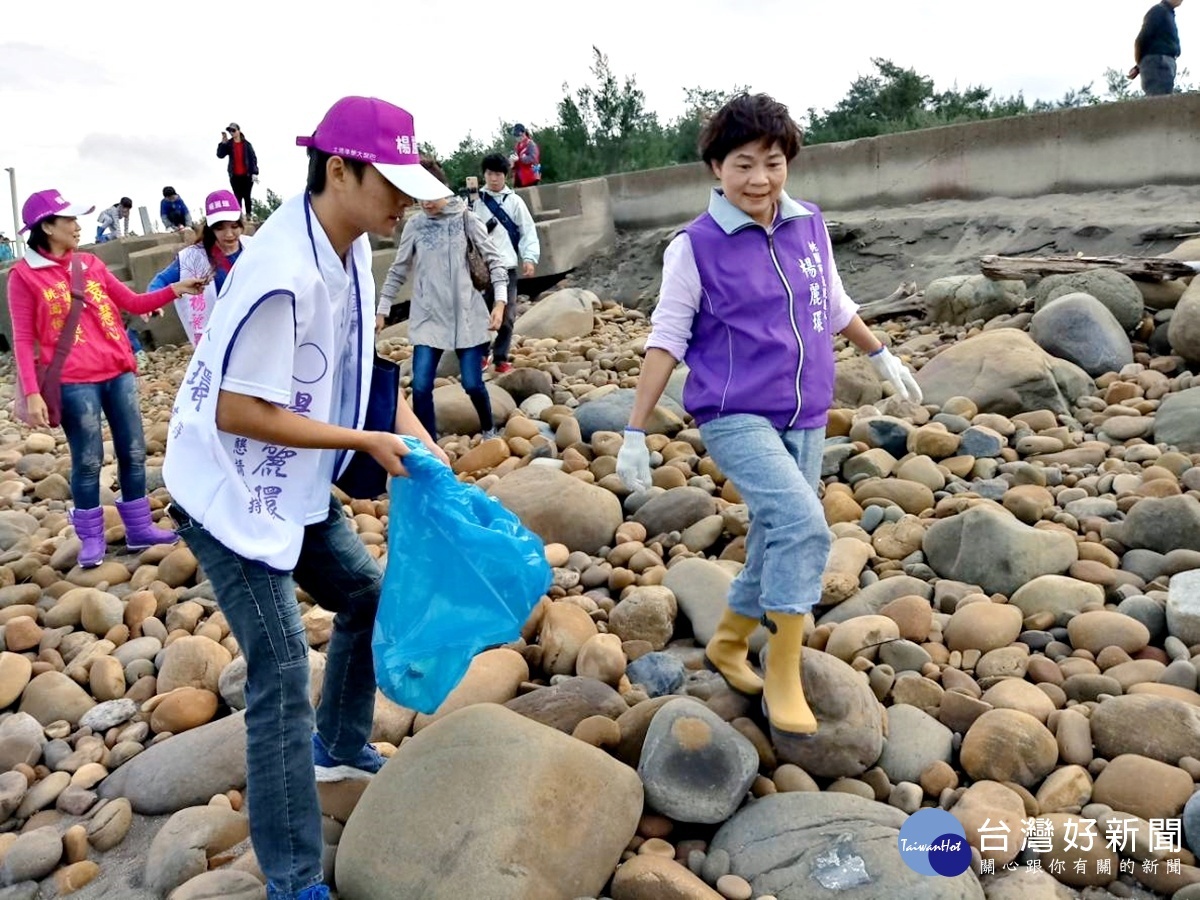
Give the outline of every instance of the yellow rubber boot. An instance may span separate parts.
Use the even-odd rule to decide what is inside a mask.
[[[818,723],[805,697],[802,684],[801,654],[805,629],[805,616],[770,612],[766,616],[769,631],[764,682],[764,706],[771,726],[779,732],[803,735],[816,733]]]
[[[748,663],[749,647],[749,637],[760,624],[760,620],[740,615],[727,608],[712,638],[706,647],[706,659],[710,667],[722,675],[733,690],[744,694],[757,695],[763,692],[763,681]]]

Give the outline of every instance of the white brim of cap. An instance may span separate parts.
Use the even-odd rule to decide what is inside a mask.
[[[375,167],[385,179],[405,194],[417,201],[431,201],[453,196],[454,192],[431,174],[421,164],[409,164],[403,165],[374,163]]]
[[[66,208],[55,213],[48,214],[42,218],[48,218],[52,215],[57,217],[76,218],[93,213],[96,206],[85,207],[80,204],[69,204]],[[31,224],[25,224],[18,230],[18,234],[22,234],[27,233],[36,222]]]
[[[209,225],[214,225],[225,222],[238,222],[242,217],[242,213],[239,211],[228,210],[215,213],[206,217],[206,220]]]

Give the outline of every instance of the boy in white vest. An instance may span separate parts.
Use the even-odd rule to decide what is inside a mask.
[[[435,200],[450,192],[420,165],[411,115],[396,106],[374,98],[348,97],[335,103],[312,135],[296,139],[309,153],[308,190],[282,205],[257,233],[255,242],[229,274],[189,366],[173,408],[164,471],[179,532],[202,565],[246,661],[247,787],[251,837],[271,900],[324,900],[321,820],[316,781],[375,774],[384,760],[369,743],[375,692],[371,641],[381,578],[380,569],[352,531],[330,488],[356,452],[369,454],[392,475],[402,475],[407,448],[396,434],[362,431],[372,373],[374,288],[368,232],[389,236],[412,200]],[[295,594],[296,583],[337,618],[328,649],[322,701],[314,716],[309,697],[308,645]],[[417,436],[440,458],[446,458],[401,399],[396,431]]]

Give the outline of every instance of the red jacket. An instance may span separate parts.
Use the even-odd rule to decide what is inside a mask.
[[[116,278],[96,256],[76,251],[83,268],[85,303],[74,341],[63,366],[62,383],[96,383],[109,380],[127,372],[137,372],[137,366],[121,315],[122,310],[137,314],[149,313],[175,299],[174,288],[168,287],[146,294],[136,294]],[[43,366],[49,366],[72,303],[69,268],[72,253],[60,258],[45,256],[32,250],[9,272],[8,299],[13,328],[14,356],[21,390],[27,395],[39,389],[35,364],[35,345]]]
[[[540,149],[528,134],[523,134],[515,146],[514,153],[517,158],[513,166],[514,182],[517,187],[531,186],[539,183],[541,177],[540,170]]]

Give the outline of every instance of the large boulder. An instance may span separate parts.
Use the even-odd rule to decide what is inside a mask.
[[[1129,276],[1111,269],[1094,269],[1083,272],[1048,276],[1039,281],[1032,291],[1036,312],[1065,295],[1082,292],[1095,298],[1108,309],[1126,331],[1132,331],[1140,324],[1144,311],[1144,302],[1135,282]]]
[[[877,404],[883,397],[883,386],[869,359],[861,355],[856,355],[848,359],[837,361],[835,369],[835,386],[833,408],[841,408],[856,409],[863,406]]]
[[[631,387],[608,392],[600,397],[582,402],[573,414],[579,425],[583,440],[590,441],[595,432],[613,432],[621,434],[628,423],[636,392]],[[676,401],[664,394],[646,422],[645,429],[648,433],[675,436],[683,427],[686,413]]]
[[[1145,549],[1165,554],[1177,549],[1200,550],[1200,502],[1188,494],[1158,498],[1149,497],[1138,501],[1129,511],[1124,521],[1110,524],[1104,528],[1104,538],[1115,538],[1128,549]]]
[[[897,852],[899,832],[907,817],[899,809],[848,794],[825,792],[787,792],[770,795],[750,803],[732,817],[714,836],[709,852],[721,850],[729,854],[732,872],[751,882],[753,896],[772,895],[782,900],[810,900],[824,898],[843,900],[873,900],[881,897],[929,900],[983,900],[985,894],[971,869],[953,878],[925,876],[908,867]]]
[[[645,789],[648,806],[678,822],[715,824],[725,821],[742,804],[758,772],[759,755],[751,741],[696,699],[680,697],[665,704],[655,715],[646,734],[638,768]]]
[[[80,718],[96,705],[90,695],[71,678],[61,672],[47,671],[36,676],[28,683],[23,693],[19,710],[32,716],[44,726],[58,720],[65,720],[73,726],[79,723]]]
[[[727,607],[726,600],[734,574],[727,566],[704,558],[694,557],[680,560],[669,567],[662,585],[672,591],[676,598],[679,609],[689,622],[697,643],[705,645],[713,638],[717,627]],[[766,638],[766,629],[760,626],[750,637],[750,643],[753,650],[758,651],[764,645]]]
[[[1088,374],[1072,363],[1054,357],[1038,346],[1025,332],[1010,328],[999,328],[951,345],[928,362],[916,375],[926,403],[941,405],[952,397],[965,396],[971,399],[980,411],[1010,416],[1022,412],[1046,409],[1058,414],[1068,414],[1075,400],[1094,391],[1094,384]]]
[[[561,543],[570,549],[594,554],[603,546],[610,545],[623,516],[620,502],[614,494],[602,488],[584,482],[552,467],[532,465],[514,471],[500,479],[488,492],[519,517],[526,526],[543,538],[546,543]]]
[[[598,298],[590,291],[577,288],[567,288],[544,296],[515,321],[514,334],[530,338],[550,338],[564,340],[589,335],[594,327],[594,309],[599,305]]]
[[[1092,738],[1098,755],[1110,760],[1124,754],[1138,755],[1176,766],[1182,757],[1193,755],[1200,744],[1200,707],[1177,699],[1149,694],[1129,694],[1107,698],[1096,706],[1090,720]]]
[[[1076,364],[1091,376],[1096,377],[1107,372],[1116,372],[1133,361],[1133,352],[1128,335],[1107,307],[1088,294],[1074,293],[1060,296],[1034,314],[1030,323],[1030,335],[1037,344],[1053,355]]]
[[[924,534],[923,548],[928,564],[943,578],[979,585],[989,593],[1013,594],[1016,590],[1039,576],[1065,573],[1078,559],[1078,549],[1074,539],[1064,531],[1036,528],[1024,524],[1010,514],[992,506],[980,505],[961,514],[936,521]]]
[[[936,279],[925,288],[924,296],[928,312],[927,317],[930,321],[961,325],[977,320],[986,320],[1015,311],[1025,296],[1025,284],[1019,280],[993,280],[981,275],[960,275]]]
[[[672,489],[652,498],[639,508],[632,520],[642,524],[650,537],[674,531],[680,531],[717,512],[716,500],[702,488],[686,486]]]
[[[643,808],[643,788],[635,772],[599,749],[496,705],[484,704],[461,709],[425,729],[404,744],[372,780],[347,823],[338,846],[336,868],[339,894],[355,900],[393,900],[415,896],[435,900],[485,896],[492,900],[548,900],[599,895],[636,830]]]
[[[1154,440],[1174,447],[1184,453],[1200,453],[1200,386],[1165,396],[1155,413]],[[1200,304],[1200,294],[1196,300]]]
[[[214,794],[244,789],[246,782],[246,734],[244,713],[237,713],[154,744],[109,775],[99,786],[99,796],[108,799],[126,796],[136,812],[148,815],[172,813],[187,807],[206,804]]]
[[[480,433],[479,417],[470,399],[459,382],[435,388],[433,392],[437,427],[440,434],[471,435]],[[502,427],[516,408],[513,398],[505,391],[493,382],[486,382],[486,387],[489,395],[495,427]]]
[[[1200,362],[1200,281],[1194,280],[1177,303],[1168,326],[1168,339],[1173,351],[1193,363]]]
[[[802,655],[802,677],[806,696],[818,721],[818,732],[809,736],[796,736],[772,732],[779,761],[797,764],[812,776],[823,778],[856,777],[875,765],[883,749],[883,718],[882,709],[864,675],[833,655],[806,648]]]

